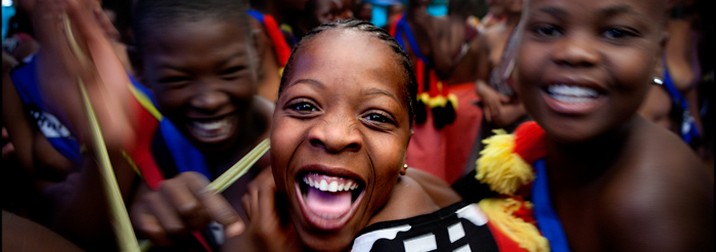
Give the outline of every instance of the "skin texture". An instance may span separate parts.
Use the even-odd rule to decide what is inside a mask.
[[[545,159],[549,178],[549,188],[554,208],[561,222],[572,250],[577,251],[710,251],[713,247],[713,180],[702,163],[682,141],[665,129],[642,118],[636,112],[646,94],[663,48],[665,16],[665,1],[631,0],[627,1],[535,0],[528,3],[525,31],[517,62],[519,91],[528,112],[546,130],[548,153]],[[549,86],[563,85],[594,90],[598,93],[577,103],[560,100],[547,92]]]
[[[340,251],[348,248],[359,231],[371,223],[405,218],[432,212],[445,205],[460,200],[445,183],[427,174],[411,169],[406,172],[403,165],[410,136],[410,119],[404,90],[407,78],[397,54],[382,41],[365,32],[342,29],[331,29],[318,34],[302,44],[292,58],[294,68],[285,76],[283,90],[279,96],[271,133],[272,174],[261,174],[250,186],[249,192],[242,201],[250,219],[246,232],[237,239],[229,240],[224,248],[228,251],[237,248],[253,251],[298,251],[303,250]],[[306,174],[319,174],[336,178],[349,179],[358,183],[360,195],[352,203],[353,209],[335,221],[319,217],[306,205],[304,193],[307,187],[303,181]],[[441,197],[441,202],[432,197]]]
[[[326,247],[325,241],[339,239],[341,244],[348,244],[361,228],[366,225],[371,216],[387,201],[389,195],[381,192],[391,191],[397,179],[405,157],[405,151],[410,135],[407,113],[401,113],[406,104],[401,103],[399,87],[392,84],[406,81],[404,76],[394,74],[400,72],[399,65],[391,65],[391,59],[380,55],[393,55],[376,40],[364,40],[362,44],[354,42],[364,34],[329,32],[318,36],[342,35],[334,39],[325,39],[319,48],[317,43],[307,45],[300,53],[324,60],[318,61],[311,57],[302,57],[297,60],[295,73],[289,77],[274,117],[275,127],[272,131],[272,156],[275,163],[273,167],[278,189],[286,191],[299,235],[311,247],[317,248]],[[359,182],[365,191],[362,199],[365,203],[360,205],[346,226],[335,232],[312,232],[316,227],[304,218],[305,211],[300,206],[296,190],[297,176],[308,171],[349,178]],[[351,65],[354,70],[348,77],[342,72],[332,71],[336,74],[323,74],[337,67],[346,69]],[[347,47],[357,50],[338,50]]]
[[[3,116],[7,126],[9,136],[15,147],[15,154],[22,169],[22,175],[26,175],[36,197],[29,201],[37,204],[30,207],[29,211],[33,213],[32,218],[87,250],[104,250],[116,247],[109,220],[105,194],[89,137],[88,122],[80,102],[77,80],[83,79],[102,130],[106,145],[123,199],[128,196],[135,174],[121,156],[121,148],[132,143],[133,130],[128,126],[132,121],[127,117],[128,111],[121,105],[129,91],[121,88],[126,83],[126,73],[111,44],[108,28],[98,25],[104,17],[96,1],[39,1],[32,10],[36,38],[41,47],[37,57],[39,84],[43,95],[52,111],[81,143],[86,144],[85,162],[78,164],[73,163],[59,153],[37,128],[23,108],[15,87],[7,75],[3,75]],[[93,60],[94,64],[85,66],[69,47],[67,34],[63,26],[63,20],[56,18],[61,15],[70,20],[73,33],[87,56]]]
[[[261,140],[267,137],[273,105],[256,95],[257,78],[256,53],[252,39],[245,30],[250,28],[236,25],[233,20],[221,20],[210,18],[204,18],[190,22],[182,21],[175,22],[170,26],[161,26],[162,32],[147,35],[144,41],[142,77],[145,82],[155,92],[160,110],[204,155],[211,172],[217,177],[242,157]],[[191,230],[204,230],[211,219],[225,226],[226,238],[238,235],[243,229],[241,218],[243,211],[240,205],[240,200],[245,191],[245,184],[262,169],[268,166],[268,160],[262,159],[248,173],[221,194],[206,189],[209,182],[204,176],[194,172],[186,172],[164,181],[155,192],[142,185],[132,208],[132,221],[139,233],[151,239],[156,245],[180,247],[190,239]],[[186,39],[189,34],[196,39]]]

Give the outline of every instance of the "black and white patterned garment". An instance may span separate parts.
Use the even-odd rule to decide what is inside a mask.
[[[454,251],[459,252],[482,251],[498,251],[498,247],[487,224],[487,216],[478,208],[477,204],[469,204],[465,202],[459,202],[435,212],[406,219],[376,223],[365,228],[354,241],[352,252],[383,251],[400,251],[411,252],[434,251]]]

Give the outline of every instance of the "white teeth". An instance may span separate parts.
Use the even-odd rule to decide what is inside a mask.
[[[587,102],[594,98],[598,97],[598,93],[596,90],[589,88],[577,86],[561,85],[552,85],[548,87],[548,92],[550,96],[559,101],[569,103],[576,103]]]
[[[191,127],[193,134],[197,135],[197,136],[205,138],[209,138],[220,137],[230,133],[233,125],[232,121],[228,118],[209,122],[201,122],[195,121],[191,123]]]
[[[328,187],[327,181],[326,180],[322,180],[321,179],[320,184],[319,190],[323,191],[327,191]]]
[[[336,181],[332,181],[328,186],[328,191],[331,192],[336,192],[338,188],[338,183]]]
[[[219,129],[228,125],[228,124],[227,120],[218,120],[220,121],[206,122],[195,122],[193,123],[196,128],[203,130],[215,130]]]
[[[598,95],[597,91],[593,89],[578,86],[558,85],[552,85],[547,88],[550,94],[563,96],[586,97],[594,97]]]
[[[322,191],[333,192],[337,192],[353,190],[358,189],[358,184],[352,181],[343,179],[335,180],[328,182],[328,180],[324,178],[319,179],[316,181],[314,177],[308,176],[303,178],[303,182],[307,185],[311,187]]]

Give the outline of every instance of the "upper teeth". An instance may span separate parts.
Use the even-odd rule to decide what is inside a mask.
[[[596,90],[584,87],[577,86],[559,85],[552,85],[548,87],[548,93],[555,95],[571,96],[578,97],[596,97],[598,94]]]
[[[331,181],[325,177],[321,176],[320,180],[311,176],[307,176],[303,178],[304,183],[312,187],[321,191],[335,192],[342,191],[348,191],[358,188],[358,184],[350,180],[342,179],[330,179]]]
[[[204,130],[214,130],[219,129],[228,125],[228,120],[217,120],[219,121],[205,122],[194,122],[194,127]]]

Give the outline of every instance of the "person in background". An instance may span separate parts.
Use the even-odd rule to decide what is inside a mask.
[[[710,251],[714,249],[714,203],[713,198],[714,180],[700,159],[678,136],[642,117],[637,112],[657,71],[667,37],[667,0],[531,0],[526,2],[522,40],[518,46],[516,62],[517,91],[533,121],[524,123],[511,134],[500,133],[486,140],[487,145],[478,163],[476,180],[488,185],[497,195],[482,200],[479,204],[490,220],[501,219],[497,225],[503,230],[532,223],[537,225],[530,231],[546,236],[551,251]]]
[[[213,181],[268,136],[273,108],[271,102],[257,95],[258,81],[258,64],[256,46],[248,12],[248,2],[229,0],[195,1],[189,0],[147,0],[138,2],[135,8],[132,25],[135,36],[135,42],[142,64],[137,70],[148,90],[136,85],[138,100],[145,99],[144,109],[137,117],[146,117],[141,140],[142,152],[150,154],[149,162],[137,164],[145,182],[140,187],[131,206],[130,216],[137,232],[141,237],[150,239],[154,245],[171,249],[189,248],[217,250],[225,236],[230,237],[241,232],[243,211],[239,203],[247,182],[268,165],[268,159],[261,159],[240,179],[222,193],[207,191],[205,187],[197,188],[193,181]],[[201,194],[190,194],[187,187],[204,190]],[[213,211],[221,206],[231,211]],[[210,217],[221,225],[210,225]],[[223,232],[211,231],[223,228]],[[150,111],[160,112],[158,116]]]

